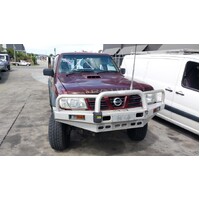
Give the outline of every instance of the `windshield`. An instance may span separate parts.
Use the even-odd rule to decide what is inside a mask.
[[[118,72],[119,70],[114,62],[110,56],[98,55],[63,55],[63,56],[60,63],[59,70],[60,73],[67,73],[67,74],[79,72],[93,72],[97,73],[108,72]]]
[[[0,59],[2,60],[6,60],[4,55],[0,55]]]

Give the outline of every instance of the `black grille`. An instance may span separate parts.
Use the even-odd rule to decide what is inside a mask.
[[[141,97],[138,95],[131,95],[130,97],[129,95],[128,108],[133,107],[138,107],[142,106],[142,104]]]
[[[130,108],[141,107],[142,105],[141,97],[138,95],[132,95],[130,96],[126,96],[128,97],[123,96],[119,97],[112,97],[106,98],[101,100],[101,110],[115,109]],[[87,101],[89,108],[89,109],[94,110],[95,104],[95,99],[93,98],[89,98],[85,101]],[[121,106],[116,106],[113,102],[115,98],[119,98],[123,101],[122,102]]]
[[[94,110],[95,104],[95,99],[93,98],[88,98],[90,99],[86,99],[88,100],[88,104],[91,109]],[[102,98],[101,103],[101,108],[99,109],[103,110],[107,110],[108,108],[108,106],[104,98],[103,100]]]

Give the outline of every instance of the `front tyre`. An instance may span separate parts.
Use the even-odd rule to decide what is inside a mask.
[[[148,124],[144,125],[146,126],[140,128],[128,129],[127,132],[129,138],[133,141],[141,141],[146,137],[148,126]]]
[[[49,122],[49,129],[48,133],[49,137],[49,141],[50,145],[53,149],[58,151],[62,151],[69,147],[70,143],[70,126],[67,125],[62,123],[58,122],[55,121],[53,113],[52,112]]]

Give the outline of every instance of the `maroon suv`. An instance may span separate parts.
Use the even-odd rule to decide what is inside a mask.
[[[69,146],[70,142],[70,133],[73,127],[79,128],[93,132],[104,132],[127,129],[127,132],[130,139],[139,141],[145,138],[147,131],[147,123],[157,112],[164,108],[164,95],[162,90],[153,90],[152,86],[134,81],[132,85],[133,90],[130,90],[131,82],[123,77],[124,71],[119,69],[116,65],[111,56],[106,54],[88,53],[63,53],[53,58],[51,66],[47,69],[44,69],[43,74],[49,76],[48,86],[49,92],[50,105],[52,109],[52,114],[49,123],[49,141],[52,148],[56,150],[63,150]]]

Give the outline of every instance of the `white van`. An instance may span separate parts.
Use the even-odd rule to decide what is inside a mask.
[[[187,130],[199,135],[199,53],[190,52],[182,51],[179,52],[173,51],[169,52],[161,53],[149,53],[136,55],[134,75],[134,79],[142,81],[147,83],[151,85],[156,89],[164,89],[166,97],[165,98],[165,109],[158,114],[158,116]],[[124,57],[121,68],[126,68],[125,78],[131,79],[132,75],[134,59],[134,55],[128,55]]]

